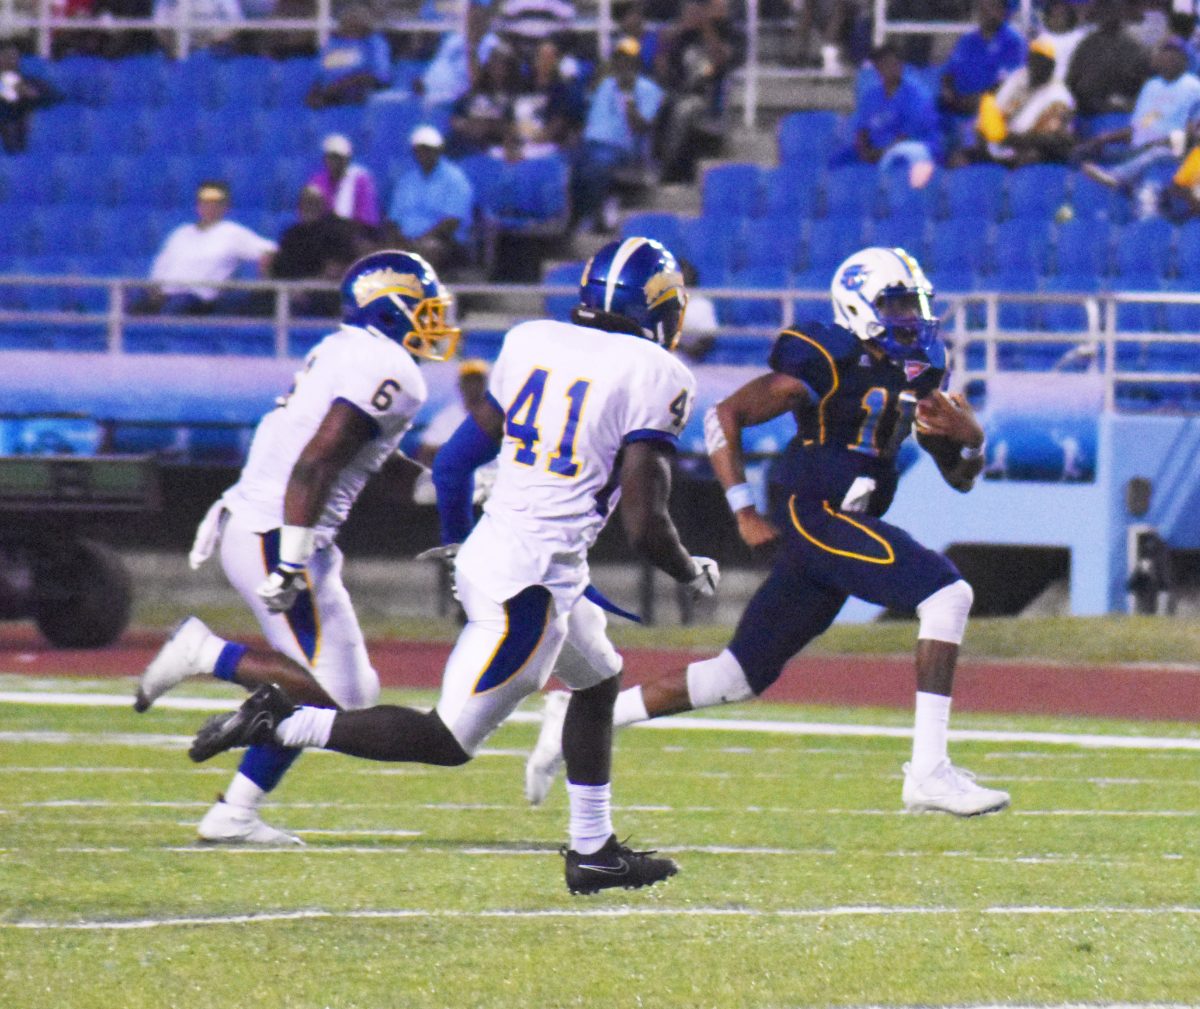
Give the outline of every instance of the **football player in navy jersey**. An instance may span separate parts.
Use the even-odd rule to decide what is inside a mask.
[[[902,802],[911,811],[936,810],[966,816],[998,811],[1009,803],[1007,792],[984,787],[948,760],[947,739],[952,678],[974,593],[950,561],[883,520],[897,486],[896,456],[902,442],[914,428],[918,443],[932,455],[947,482],[962,493],[970,490],[983,465],[983,431],[962,396],[945,394],[946,356],[931,309],[932,287],[915,259],[901,249],[865,248],[838,268],[831,287],[835,324],[816,323],[782,331],[771,352],[770,371],[752,380],[711,409],[705,417],[706,446],[743,540],[752,548],[778,541],[774,569],[750,601],[727,648],[716,656],[621,692],[613,717],[616,725],[756,697],[777,680],[786,662],[831,625],[849,595],[896,610],[915,610],[920,621],[916,654],[916,712],[912,760],[905,765]],[[787,412],[795,414],[798,431],[773,467],[770,515],[758,513],[745,474],[741,432]],[[526,770],[526,795],[534,804],[544,799],[558,766],[560,727],[548,716]]]

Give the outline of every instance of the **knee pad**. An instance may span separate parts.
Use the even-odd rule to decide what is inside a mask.
[[[687,667],[686,674],[689,701],[694,709],[702,708],[749,699],[754,693],[738,660],[727,648],[716,657],[691,664]]]
[[[962,642],[968,617],[973,601],[973,590],[965,580],[960,579],[934,592],[915,607],[919,618],[919,639],[941,641],[958,645]]]

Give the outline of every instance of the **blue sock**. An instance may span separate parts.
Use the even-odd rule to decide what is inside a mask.
[[[238,665],[247,650],[247,646],[236,643],[230,642],[225,644],[216,662],[213,674],[216,678],[233,683]]]
[[[265,792],[273,790],[302,751],[298,748],[285,748],[273,745],[256,745],[247,749],[239,766],[239,772],[254,783]]]

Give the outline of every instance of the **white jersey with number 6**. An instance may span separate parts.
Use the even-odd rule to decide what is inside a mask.
[[[545,585],[554,595],[559,612],[566,612],[587,585],[587,553],[618,501],[619,456],[625,444],[648,439],[674,445],[687,422],[694,401],[695,381],[689,370],[668,351],[646,339],[554,321],[533,321],[510,329],[490,377],[489,393],[506,418],[497,476],[482,519],[458,554],[458,570],[499,602],[532,585]]]
[[[239,513],[255,531],[264,532],[282,525],[284,492],[296,461],[335,402],[345,401],[360,411],[374,423],[377,435],[340,471],[315,529],[318,547],[330,544],[365,484],[395,450],[427,396],[426,384],[412,356],[401,345],[357,327],[344,325],[311,350],[291,392],[259,424],[238,483],[224,494],[225,505]]]

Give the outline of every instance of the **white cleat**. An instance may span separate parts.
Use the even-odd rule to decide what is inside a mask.
[[[145,670],[140,678],[134,703],[135,711],[144,712],[161,696],[188,677],[205,673],[199,662],[202,647],[207,640],[215,635],[199,618],[189,617],[178,626]]]
[[[1008,806],[1010,799],[1009,793],[1001,790],[986,788],[977,784],[973,773],[955,767],[946,758],[930,774],[919,780],[912,775],[910,763],[904,764],[905,777],[902,792],[902,799],[906,812],[940,811],[963,817],[979,815],[999,811]]]
[[[214,844],[245,844],[291,846],[303,846],[304,842],[297,836],[269,825],[262,821],[255,810],[233,806],[219,798],[202,819],[197,829],[199,841]]]
[[[525,794],[529,803],[536,806],[544,801],[563,763],[562,734],[565,716],[571,695],[565,691],[552,691],[546,695],[541,727],[536,744],[527,761],[525,775]]]

